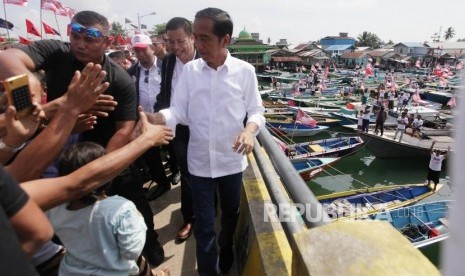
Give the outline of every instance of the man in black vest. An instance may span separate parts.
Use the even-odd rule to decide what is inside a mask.
[[[162,76],[160,93],[158,94],[156,103],[154,108],[155,112],[170,106],[171,97],[175,90],[176,86],[181,75],[184,64],[192,60],[200,57],[194,47],[194,40],[191,22],[185,18],[175,17],[168,21],[166,28],[168,39],[168,44],[172,52],[163,59],[162,68]],[[181,211],[183,216],[184,224],[178,231],[177,240],[181,242],[187,239],[191,235],[193,228],[193,217],[192,196],[190,184],[190,176],[187,164],[187,149],[189,138],[189,128],[185,125],[178,124],[176,128],[176,134],[175,138],[172,142],[178,163],[179,163],[181,175]]]

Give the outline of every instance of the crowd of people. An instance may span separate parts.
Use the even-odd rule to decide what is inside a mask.
[[[41,40],[26,46],[14,47],[0,53],[0,80],[26,73],[33,102],[33,111],[21,118],[12,102],[1,115],[0,158],[4,166],[0,170],[1,205],[0,220],[2,249],[0,253],[10,261],[0,263],[0,275],[169,275],[168,269],[155,269],[165,260],[164,250],[159,242],[149,202],[170,190],[172,184],[181,183],[181,211],[184,222],[175,238],[183,242],[193,233],[196,240],[197,266],[200,275],[215,275],[229,272],[234,261],[233,236],[238,217],[243,172],[247,166],[246,155],[252,151],[255,136],[264,125],[264,111],[253,66],[230,55],[226,48],[232,37],[233,23],[228,13],[216,8],[207,8],[196,13],[194,21],[179,17],[172,18],[166,25],[166,33],[150,37],[140,33],[132,38],[133,58],[130,52],[113,52],[106,56],[110,27],[106,17],[92,11],[81,11],[70,21],[70,43],[54,40]],[[217,201],[221,211],[221,230],[217,236],[215,225]],[[142,186],[148,179],[158,185],[147,194]],[[170,176],[166,174],[162,155],[169,156]],[[45,82],[39,80],[35,72],[42,72]]]

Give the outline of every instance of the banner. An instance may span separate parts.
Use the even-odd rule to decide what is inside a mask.
[[[28,2],[28,0],[4,0],[4,3],[9,4],[13,4],[21,6],[27,6]]]
[[[39,37],[41,37],[40,33],[34,25],[30,20],[26,19],[27,34],[28,33],[29,33]]]
[[[25,44],[27,45],[32,43],[32,41],[25,38],[21,36],[19,36],[19,43],[21,44]]]
[[[43,27],[46,34],[49,34],[56,35],[60,36],[60,33],[52,27],[44,22],[41,23],[43,23]]]
[[[14,25],[12,23],[1,18],[0,19],[0,28],[11,29],[13,29]]]

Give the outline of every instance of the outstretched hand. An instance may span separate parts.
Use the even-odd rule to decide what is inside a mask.
[[[15,146],[20,145],[26,141],[34,135],[38,128],[40,124],[42,119],[45,119],[45,114],[43,110],[41,105],[36,102],[33,103],[34,107],[35,107],[32,113],[28,115],[18,119],[16,119],[16,109],[13,105],[8,106],[5,114],[7,134],[5,140],[8,145]]]
[[[152,145],[152,146],[156,146],[167,145],[174,137],[172,130],[169,127],[158,125],[153,124],[149,122],[146,115],[143,111],[141,107],[139,107],[139,114],[140,118],[138,122],[131,135],[133,140],[134,140],[140,136],[142,136],[148,139]]]
[[[66,96],[65,104],[67,108],[71,109],[79,114],[87,111],[93,107],[100,95],[109,87],[109,83],[107,82],[102,83],[106,75],[106,73],[99,64],[88,63],[82,72],[76,71],[70,84]]]
[[[111,95],[101,94],[95,103],[87,112],[96,116],[103,117],[108,117],[108,113],[115,110],[117,103]]]

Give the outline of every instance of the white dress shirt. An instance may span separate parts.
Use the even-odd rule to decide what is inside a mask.
[[[157,59],[155,56],[154,64],[148,69],[145,68],[139,65],[140,72],[139,79],[139,105],[143,107],[144,111],[149,112],[154,112],[153,108],[156,101],[156,96],[159,94],[160,90],[161,76],[159,68],[156,65]],[[147,76],[145,72],[149,70],[149,74]],[[147,83],[145,82],[146,76],[148,81]]]
[[[263,116],[264,110],[258,89],[258,85],[254,67],[246,62],[233,57],[229,53],[223,65],[219,66],[216,70],[208,66],[204,59],[197,59],[184,65],[182,75],[177,84],[170,108],[160,111],[165,118],[167,125],[173,128],[179,123],[188,124],[190,131],[190,138],[188,146],[188,164],[189,172],[195,176],[216,178],[241,172],[247,167],[247,160],[245,155],[234,152],[233,147],[234,139],[244,130],[243,119],[248,115],[247,123],[254,122],[261,128],[265,125],[265,120]]]

